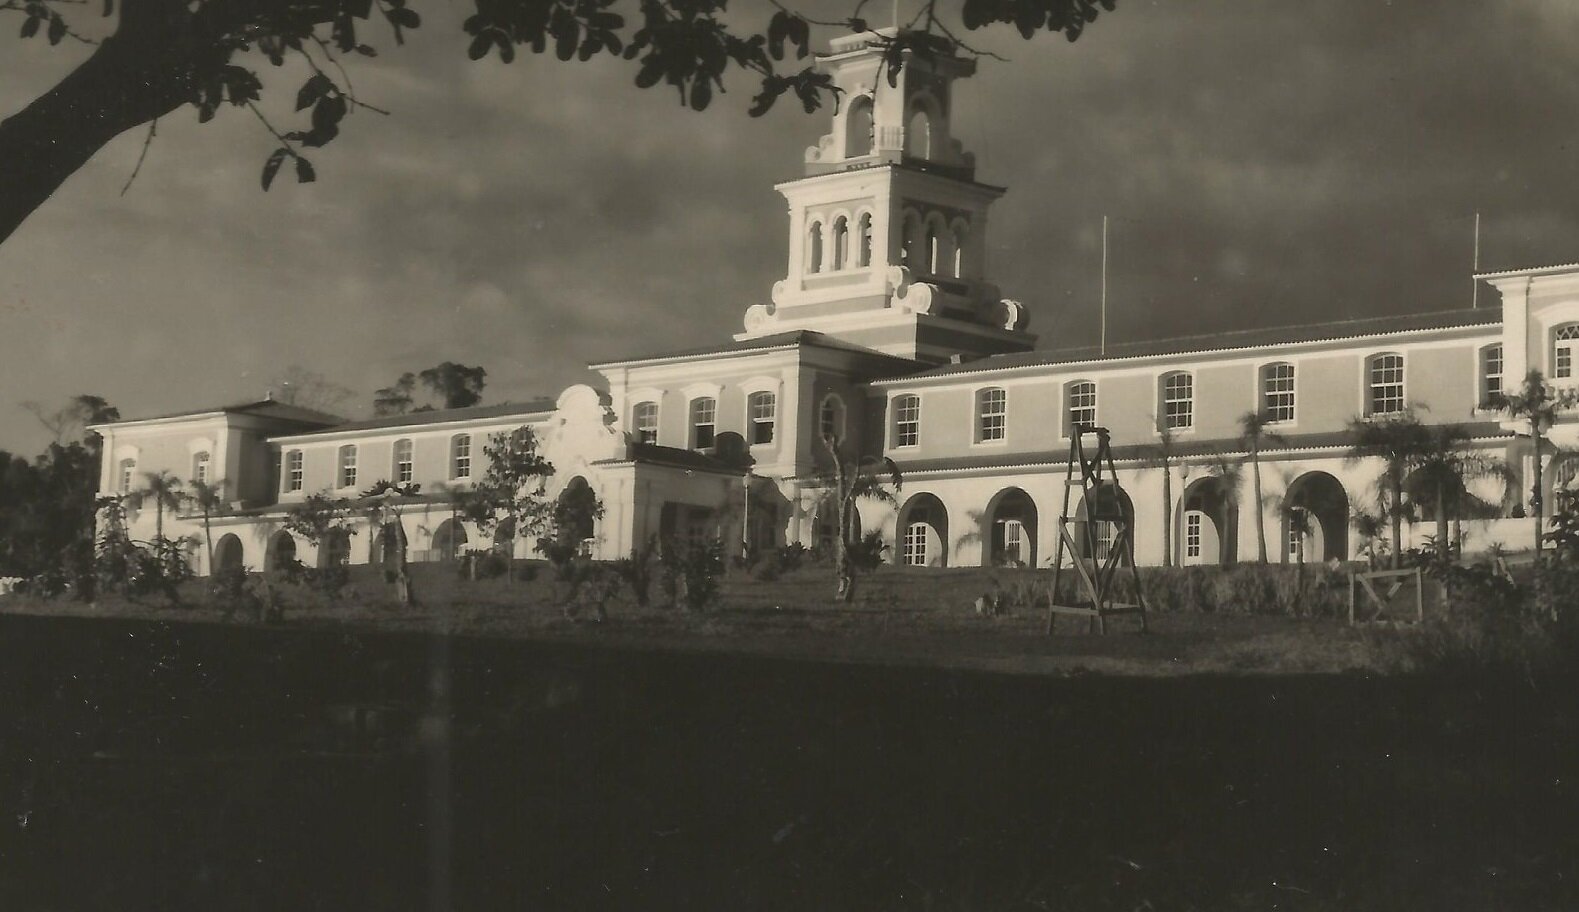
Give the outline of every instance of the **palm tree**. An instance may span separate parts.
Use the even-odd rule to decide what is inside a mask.
[[[1428,431],[1411,409],[1398,415],[1375,420],[1355,417],[1348,423],[1353,442],[1345,458],[1351,464],[1370,459],[1379,459],[1384,467],[1376,483],[1384,496],[1380,499],[1390,523],[1392,548],[1391,569],[1399,569],[1402,540],[1402,522],[1407,508],[1403,498],[1404,481],[1427,448]]]
[[[1351,523],[1357,535],[1365,542],[1364,549],[1370,568],[1374,570],[1377,562],[1377,542],[1385,540],[1387,521],[1384,509],[1374,512],[1359,504],[1351,504],[1350,511]]]
[[[220,479],[211,484],[195,479],[190,482],[190,488],[185,497],[186,502],[193,508],[201,512],[204,537],[208,561],[208,572],[212,575],[214,567],[214,548],[211,532],[211,518],[227,510],[228,506],[225,496],[227,481]]]
[[[1172,515],[1172,480],[1173,464],[1180,454],[1172,428],[1161,427],[1157,444],[1143,448],[1141,460],[1143,467],[1160,469],[1162,473],[1163,493],[1162,515],[1164,566],[1174,566],[1171,531]]]
[[[1533,468],[1533,485],[1531,493],[1531,512],[1534,522],[1534,546],[1537,559],[1541,554],[1543,529],[1542,458],[1544,447],[1544,433],[1553,426],[1559,413],[1575,404],[1575,391],[1566,389],[1559,390],[1550,385],[1539,370],[1530,370],[1515,393],[1496,393],[1489,396],[1486,405],[1495,410],[1506,413],[1510,419],[1526,422],[1534,447]]]
[[[831,458],[831,471],[826,474],[823,481],[827,489],[828,503],[837,510],[837,533],[835,545],[836,583],[836,601],[848,601],[853,597],[855,586],[855,566],[850,555],[858,500],[867,499],[897,507],[898,502],[894,492],[900,489],[901,479],[898,467],[891,459],[871,457],[848,459],[840,453],[838,436],[824,433],[822,440]]]
[[[1471,440],[1468,429],[1461,424],[1451,423],[1429,427],[1421,438],[1421,449],[1417,454],[1415,471],[1411,477],[1418,490],[1424,492],[1433,499],[1435,507],[1436,540],[1439,558],[1446,560],[1451,553],[1451,546],[1460,536],[1449,537],[1448,508],[1453,507],[1455,525],[1459,522],[1471,497],[1465,487],[1469,479],[1502,476],[1501,461],[1470,450]]]
[[[126,499],[133,510],[140,510],[149,500],[153,502],[156,512],[156,524],[155,543],[164,542],[163,527],[163,518],[166,507],[172,510],[178,509],[183,499],[180,479],[166,470],[160,470],[156,472],[143,472],[144,483],[142,487],[129,493]]]
[[[1267,429],[1272,422],[1269,413],[1264,410],[1245,412],[1238,420],[1240,431],[1240,441],[1244,447],[1252,474],[1259,561],[1265,565],[1268,559],[1261,475],[1259,457],[1262,446],[1266,443],[1283,443],[1284,437]]]

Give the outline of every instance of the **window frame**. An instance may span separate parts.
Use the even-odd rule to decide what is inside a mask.
[[[1382,351],[1367,356],[1364,362],[1364,413],[1367,418],[1383,418],[1401,415],[1407,410],[1406,361],[1404,354],[1398,351]],[[1378,380],[1377,376],[1384,359],[1397,359],[1397,381]],[[1396,397],[1389,396],[1384,401],[1377,391],[1394,386],[1398,387]],[[1396,398],[1398,408],[1385,410],[1377,407],[1380,401],[1392,402]]]
[[[1001,445],[1007,442],[1008,389],[1000,386],[978,388],[974,393],[973,443],[980,445]],[[996,405],[996,411],[988,411],[989,407]]]
[[[930,524],[923,520],[912,520],[906,527],[902,538],[901,555],[904,567],[925,567],[929,565],[929,548],[931,529]]]
[[[1165,372],[1158,380],[1158,431],[1187,432],[1194,430],[1194,374],[1186,369]],[[1175,387],[1177,381],[1182,381],[1184,393],[1180,398]]]
[[[392,468],[391,475],[397,484],[411,483],[414,479],[414,441],[410,438],[399,438],[392,444]],[[404,445],[404,460],[402,456],[402,445]]]
[[[770,446],[776,443],[777,407],[778,397],[776,391],[763,389],[748,393],[746,400],[747,423],[750,437],[748,442],[749,446]],[[767,410],[765,415],[758,414],[758,404],[766,400]],[[765,439],[758,439],[765,425],[766,435]]]
[[[282,483],[284,492],[289,493],[301,492],[304,488],[305,476],[305,466],[304,451],[298,447],[286,451],[283,458],[284,471],[282,473]]]
[[[1078,379],[1067,381],[1064,385],[1063,434],[1064,438],[1073,438],[1076,424],[1086,424],[1090,426],[1099,426],[1099,399],[1097,382],[1093,379]],[[1090,404],[1077,407],[1083,412],[1089,410],[1090,422],[1076,422],[1075,417],[1076,406],[1075,402],[1076,390],[1089,387]]]
[[[472,434],[463,432],[452,435],[449,440],[449,478],[453,481],[472,479]]]
[[[127,494],[131,492],[138,460],[134,457],[124,457],[118,461],[119,473],[117,483],[119,493]]]
[[[700,451],[712,450],[717,444],[717,412],[718,400],[716,396],[704,395],[692,398],[688,404],[689,449]],[[708,406],[708,420],[702,421],[699,417],[699,408],[704,402]],[[702,444],[701,427],[708,427],[708,438],[706,444]]]
[[[194,483],[210,484],[210,471],[212,463],[212,456],[209,450],[200,450],[192,454],[191,478]]]
[[[1297,422],[1298,384],[1298,367],[1291,361],[1274,361],[1262,365],[1258,372],[1258,412],[1268,423],[1283,426],[1292,425]],[[1272,384],[1283,380],[1273,374],[1283,368],[1288,368],[1287,389],[1273,389]],[[1274,397],[1287,397],[1286,405],[1273,403]],[[1285,407],[1287,412],[1287,418],[1276,417]]]
[[[844,440],[846,436],[847,412],[843,399],[836,393],[831,392],[824,396],[819,406],[818,415],[818,428],[820,437],[829,436],[830,425],[836,424],[832,434],[836,440]]]
[[[1551,376],[1555,380],[1573,381],[1579,378],[1579,321],[1567,321],[1553,326],[1550,331]],[[1563,363],[1566,356],[1566,365]]]
[[[344,444],[337,448],[336,469],[336,487],[342,489],[355,487],[357,483],[359,454],[357,444]]]
[[[636,442],[645,444],[656,445],[658,441],[660,414],[660,403],[653,399],[643,399],[633,405],[631,415],[631,426]],[[651,422],[650,427],[643,421],[645,411],[650,411]]]
[[[893,400],[893,419],[891,423],[891,445],[894,449],[919,447],[921,412],[921,397],[914,393],[903,393],[895,396]],[[908,410],[913,413],[910,418],[904,417],[908,406],[914,406]]]
[[[1492,396],[1502,394],[1505,390],[1504,386],[1506,365],[1504,346],[1500,341],[1482,346],[1477,352],[1477,372],[1479,400],[1476,404],[1476,409],[1488,409]],[[1494,356],[1497,369],[1495,373],[1491,372],[1490,367]],[[1491,379],[1496,378],[1496,389],[1492,390]]]

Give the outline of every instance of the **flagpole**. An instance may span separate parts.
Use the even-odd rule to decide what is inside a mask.
[[[1106,352],[1107,324],[1107,291],[1108,257],[1108,216],[1104,213],[1102,229],[1102,259],[1100,313],[1100,355],[1105,358]]]
[[[1472,274],[1472,309],[1478,309],[1478,291],[1479,279],[1474,277],[1479,274],[1480,230],[1480,214],[1477,210],[1474,221],[1474,240]]]

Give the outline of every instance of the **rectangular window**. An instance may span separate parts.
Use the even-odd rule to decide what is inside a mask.
[[[1275,423],[1292,422],[1295,417],[1295,370],[1294,365],[1286,363],[1267,365],[1263,372],[1262,411],[1267,421]]]
[[[1368,403],[1368,415],[1391,415],[1403,412],[1405,407],[1404,376],[1403,357],[1397,354],[1384,354],[1373,357],[1370,362],[1369,377],[1370,392]]]
[[[991,388],[980,391],[977,396],[977,442],[1003,441],[1006,435],[1007,393],[1003,388]]]
[[[645,401],[636,404],[633,410],[633,427],[637,442],[645,444],[656,444],[658,437],[658,403],[651,401]]]
[[[759,392],[752,395],[749,400],[749,407],[751,423],[751,441],[752,445],[767,444],[773,442],[776,414],[776,395],[770,392]]]
[[[193,458],[192,479],[195,483],[207,484],[209,481],[210,455],[206,450],[195,454]]]
[[[1181,372],[1168,375],[1163,382],[1163,427],[1172,430],[1190,429],[1193,425],[1193,379],[1190,374]]]
[[[465,479],[471,477],[471,437],[467,434],[460,434],[451,438],[451,479]]]
[[[919,442],[920,398],[914,395],[903,395],[894,400],[895,415],[894,424],[894,447],[916,446]]]
[[[1065,436],[1072,436],[1075,428],[1079,426],[1095,426],[1097,419],[1097,392],[1095,383],[1088,381],[1079,381],[1069,384],[1067,390],[1067,403],[1068,425]]]
[[[1554,347],[1553,377],[1560,379],[1572,379],[1575,375],[1576,350],[1579,350],[1579,324],[1567,324],[1557,328],[1554,332]]]
[[[692,449],[703,450],[712,448],[716,440],[716,400],[712,398],[699,398],[691,402],[692,442]]]
[[[1489,403],[1492,398],[1502,394],[1503,352],[1501,344],[1488,346],[1482,350],[1482,376],[1481,405]]]
[[[292,450],[286,454],[286,491],[302,491],[304,480],[304,455],[302,450]]]
[[[353,487],[357,482],[357,447],[353,445],[346,445],[339,448],[338,459],[338,487],[342,488]]]
[[[1200,559],[1202,548],[1202,526],[1203,514],[1193,511],[1186,514],[1185,521],[1185,557],[1191,559]]]
[[[414,477],[414,449],[413,442],[409,439],[401,439],[394,444],[393,473],[396,483],[410,483]]]
[[[136,463],[134,459],[126,459],[121,461],[119,465],[120,469],[119,485],[118,490],[123,493],[129,493],[132,489],[134,475]]]
[[[1003,559],[1010,562],[1023,565],[1027,562],[1026,553],[1025,529],[1021,521],[1017,519],[1010,519],[1002,522]]]

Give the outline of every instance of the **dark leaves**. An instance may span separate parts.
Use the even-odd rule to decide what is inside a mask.
[[[320,100],[327,93],[335,88],[334,84],[325,74],[319,73],[309,78],[299,91],[297,96],[295,110],[302,111]]]
[[[316,181],[316,174],[314,169],[308,160],[300,156],[296,156],[296,170],[298,183],[310,183]]]
[[[288,149],[282,147],[274,150],[267,159],[263,169],[261,180],[262,188],[266,193],[269,189],[278,171],[289,153]]]

